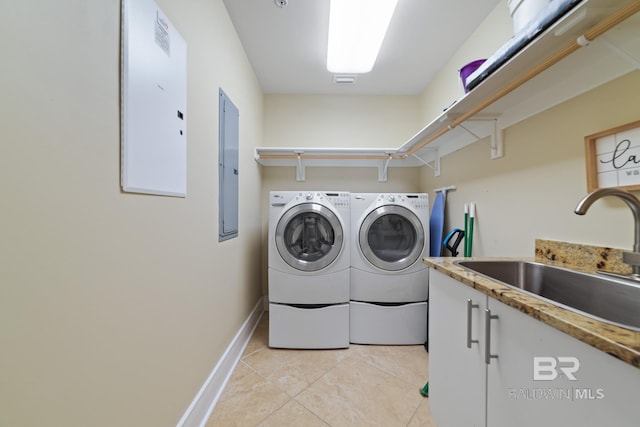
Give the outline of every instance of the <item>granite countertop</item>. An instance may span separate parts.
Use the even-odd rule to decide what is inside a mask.
[[[479,291],[592,346],[640,369],[640,332],[596,320],[509,287],[500,282],[472,272],[453,263],[466,258],[424,258],[425,264]],[[621,273],[629,272],[628,267],[621,262],[621,250],[542,240],[536,240],[536,259],[516,258],[520,260],[535,261],[586,272],[591,272],[600,269]],[[470,258],[477,260],[496,260],[515,259],[502,257],[500,258]]]

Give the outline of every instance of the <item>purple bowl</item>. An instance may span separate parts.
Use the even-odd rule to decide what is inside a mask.
[[[470,92],[466,87],[466,82],[467,78],[483,64],[487,59],[481,59],[470,62],[462,67],[459,71],[459,73],[465,93]]]

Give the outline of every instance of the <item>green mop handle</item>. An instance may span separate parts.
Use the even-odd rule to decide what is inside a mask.
[[[473,237],[474,228],[475,212],[475,202],[472,202],[470,205],[469,227],[468,246],[468,257],[472,257]]]
[[[467,203],[465,203],[464,206],[464,249],[463,253],[464,257],[468,257],[468,237],[469,215],[469,208]]]

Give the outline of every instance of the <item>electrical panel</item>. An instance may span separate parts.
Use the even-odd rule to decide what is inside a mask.
[[[182,197],[186,197],[187,167],[186,145],[187,121],[186,101],[187,85],[187,48],[186,43],[171,22],[153,0],[124,0],[122,12],[121,93],[121,187],[124,192],[155,194]]]

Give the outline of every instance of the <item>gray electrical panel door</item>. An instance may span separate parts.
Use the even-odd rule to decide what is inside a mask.
[[[219,190],[219,242],[238,236],[238,206],[239,176],[238,162],[239,150],[239,111],[220,88],[219,95]]]

